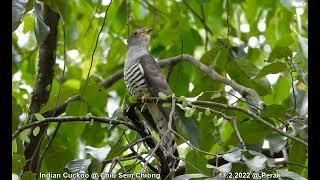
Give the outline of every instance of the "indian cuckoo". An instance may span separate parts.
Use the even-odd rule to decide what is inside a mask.
[[[150,96],[157,97],[159,92],[170,95],[171,91],[167,82],[162,73],[160,67],[152,56],[147,51],[151,29],[139,29],[132,33],[128,39],[128,45],[127,56],[124,67],[124,76],[125,84],[128,89],[130,94],[139,98]],[[165,151],[164,153],[170,169],[176,169],[178,161],[173,157],[178,157],[177,145],[171,132],[167,133],[169,120],[169,116],[171,109],[163,107],[160,103],[146,103],[142,109],[141,113],[145,118],[147,122],[155,131],[159,133],[160,139],[162,138],[161,145]],[[171,125],[175,130],[174,118]]]

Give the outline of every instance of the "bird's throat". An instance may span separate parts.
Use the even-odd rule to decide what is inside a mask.
[[[138,59],[140,57],[144,55],[148,54],[147,48],[141,45],[142,46],[135,45],[133,46],[129,46],[127,53],[127,56],[126,63],[131,64],[131,65],[135,63]]]

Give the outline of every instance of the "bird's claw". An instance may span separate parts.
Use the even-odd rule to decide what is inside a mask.
[[[143,95],[141,98],[141,102],[144,104],[145,103],[146,95]]]

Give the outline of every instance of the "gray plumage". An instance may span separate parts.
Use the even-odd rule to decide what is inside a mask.
[[[125,84],[129,91],[131,95],[137,96],[139,99],[143,96],[158,96],[158,91],[170,96],[171,92],[169,86],[161,71],[160,67],[152,56],[148,54],[147,48],[150,36],[149,36],[151,29],[143,30],[145,29],[139,29],[131,35],[128,40],[128,46],[127,57],[125,63],[124,72],[124,76]],[[151,126],[155,130],[159,133],[160,138],[162,138],[168,129],[169,116],[171,109],[162,107],[161,103],[147,103],[143,109],[142,113],[147,121]],[[177,167],[177,161],[173,160],[173,156],[179,157],[178,156],[177,146],[172,133],[168,133],[164,138],[161,144],[165,151],[165,156],[166,154],[169,166],[173,169]],[[173,121],[172,127],[175,128],[174,119]]]

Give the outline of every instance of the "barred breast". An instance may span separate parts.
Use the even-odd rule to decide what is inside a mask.
[[[125,84],[129,91],[131,95],[133,95],[139,97],[143,96],[144,94],[148,92],[148,90],[145,78],[144,77],[144,71],[142,67],[139,62],[136,63],[130,66],[124,68],[124,76]]]

